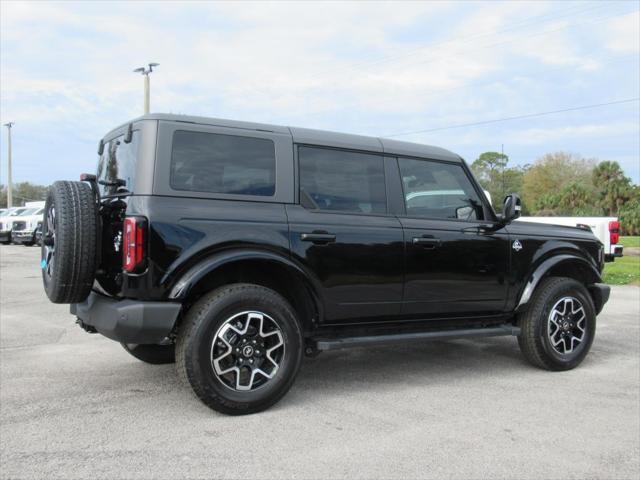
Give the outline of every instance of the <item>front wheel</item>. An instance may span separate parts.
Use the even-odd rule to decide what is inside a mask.
[[[204,296],[190,308],[179,329],[176,347],[176,362],[179,376],[190,385],[197,396],[209,407],[223,413],[235,415],[254,413],[266,409],[282,398],[291,386],[299,369],[303,354],[302,334],[293,309],[283,297],[274,291],[261,286],[248,284],[236,284],[220,288]]]
[[[526,359],[533,365],[544,369],[558,371],[572,369],[579,365],[587,355],[594,339],[596,326],[596,314],[592,299],[586,288],[580,283],[570,278],[558,277],[551,277],[542,281],[535,293],[530,306],[519,318],[521,333],[518,337],[519,346]]]

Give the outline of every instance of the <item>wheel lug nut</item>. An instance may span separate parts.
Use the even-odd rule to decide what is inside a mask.
[[[249,361],[252,365],[254,361],[255,360],[251,359]]]
[[[256,344],[257,343],[256,340],[252,340],[254,341],[251,343]]]

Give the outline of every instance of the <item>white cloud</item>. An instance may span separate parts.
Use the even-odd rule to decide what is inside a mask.
[[[607,48],[618,53],[634,53],[640,51],[640,11],[637,10],[626,15],[611,20],[606,27],[605,32],[605,40]]]
[[[71,130],[79,140],[96,139],[114,125],[138,115],[141,109],[142,79],[130,70],[150,60],[162,64],[152,76],[152,110],[225,117],[378,134],[455,124],[583,102],[604,96],[595,82],[610,83],[601,61],[602,53],[628,52],[624,46],[636,32],[632,15],[607,20],[607,41],[595,46],[584,39],[598,23],[585,27],[580,24],[599,19],[608,5],[546,2],[436,2],[208,3],[152,2],[103,3],[1,2],[1,54],[0,72],[2,117],[17,121],[26,131],[60,135]],[[542,131],[524,136],[544,140]]]

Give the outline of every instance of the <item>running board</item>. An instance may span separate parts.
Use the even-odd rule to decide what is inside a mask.
[[[332,339],[326,339],[320,338],[316,340],[316,348],[320,351],[334,350],[354,347],[387,345],[415,341],[460,339],[464,338],[518,335],[520,334],[520,328],[510,325],[501,325],[503,326],[481,328],[445,330],[437,331],[391,334],[392,335],[378,335],[351,337]]]

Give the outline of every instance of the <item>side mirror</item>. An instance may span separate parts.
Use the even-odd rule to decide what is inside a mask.
[[[505,197],[504,202],[503,212],[502,219],[505,224],[509,223],[521,216],[521,201],[520,197],[516,194],[511,194]]]

